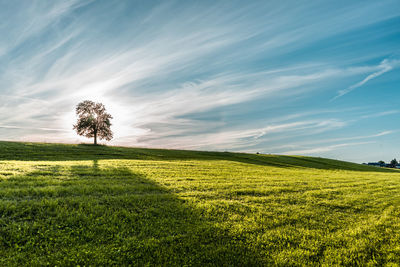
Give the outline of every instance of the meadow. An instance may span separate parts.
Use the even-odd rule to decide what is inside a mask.
[[[379,168],[320,158],[220,152],[205,152],[78,145],[0,142],[0,266],[44,265],[59,266],[71,265],[204,266],[321,266],[344,265],[397,266],[400,261],[400,171]]]

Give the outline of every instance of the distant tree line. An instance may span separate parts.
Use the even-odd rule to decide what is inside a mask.
[[[377,162],[373,162],[365,163],[364,164],[368,165],[381,167],[394,168],[400,168],[400,163],[396,160],[398,159],[394,158],[389,163],[385,163],[385,161],[381,160]]]

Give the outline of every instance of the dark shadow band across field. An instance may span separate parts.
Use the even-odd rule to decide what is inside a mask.
[[[93,165],[75,165],[67,168],[59,165],[39,166],[37,170],[4,180],[0,184],[0,265],[35,265],[46,262],[50,265],[119,265],[149,266],[171,264],[178,266],[196,265],[201,266],[218,265],[243,266],[267,264],[268,258],[252,250],[252,245],[248,244],[245,238],[241,239],[218,227],[216,222],[206,216],[197,208],[177,197],[167,189],[142,175],[124,167],[106,168],[99,166],[98,161],[93,161]]]
[[[66,161],[112,159],[162,160],[223,160],[251,164],[266,166],[288,168],[309,168],[331,170],[344,170],[374,172],[397,172],[397,170],[367,166],[353,163],[329,159],[297,156],[291,156],[239,153],[179,150],[153,149],[87,145],[83,144],[77,145],[35,143],[4,142],[0,142],[0,160],[42,161]]]

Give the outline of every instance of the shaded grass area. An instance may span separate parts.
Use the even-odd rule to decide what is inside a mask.
[[[122,264],[145,265],[164,264],[168,263],[176,265],[209,264],[224,264],[245,265],[263,262],[260,256],[256,260],[255,255],[244,242],[236,242],[229,232],[217,227],[205,217],[201,215],[201,211],[180,199],[163,187],[139,173],[134,172],[125,166],[102,168],[96,161],[92,166],[75,162],[68,165],[29,166],[36,170],[4,180],[0,184],[1,201],[0,206],[1,222],[0,235],[1,244],[0,261],[1,265],[40,265],[44,264],[55,265],[118,265]]]
[[[291,266],[314,265],[395,265],[400,262],[400,172],[383,172],[379,169],[324,159],[234,154],[223,159],[217,158],[230,153],[222,153],[83,146],[1,143],[0,149],[13,147],[19,150],[15,159],[0,161],[0,265],[132,265],[259,266],[265,265]],[[250,162],[235,159],[239,157],[249,157]],[[23,156],[23,146],[31,146]],[[259,159],[269,164],[253,163]],[[325,162],[329,167],[317,168]],[[34,159],[29,159],[29,154],[35,154]],[[351,166],[359,170],[348,170]],[[9,151],[1,155],[13,154]]]

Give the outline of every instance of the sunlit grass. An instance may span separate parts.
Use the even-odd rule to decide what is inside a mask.
[[[397,264],[400,260],[400,172],[331,160],[315,158],[185,151],[136,149],[107,147],[9,143],[0,143],[1,154],[0,169],[0,265],[194,265],[353,265],[374,265]]]

